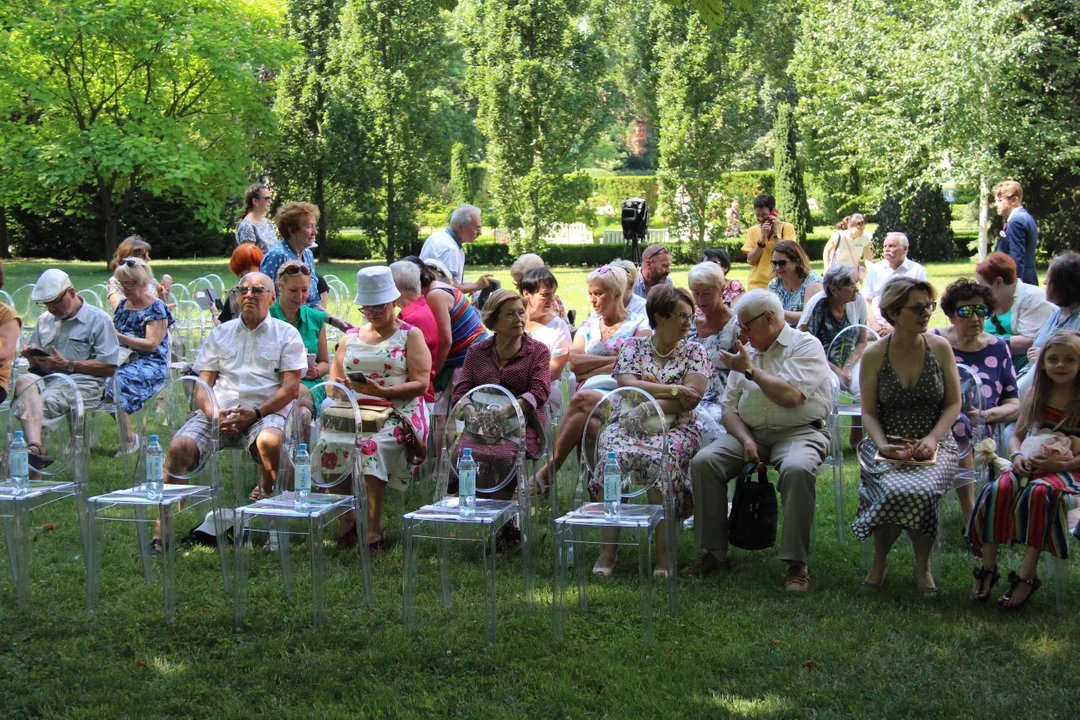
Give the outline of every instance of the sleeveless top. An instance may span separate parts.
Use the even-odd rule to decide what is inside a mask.
[[[879,375],[878,416],[886,435],[911,439],[919,439],[928,435],[933,429],[941,415],[944,406],[945,388],[943,371],[924,337],[924,367],[914,387],[904,388],[894,370],[889,355],[892,335],[887,341],[885,361]]]
[[[488,333],[481,321],[479,313],[464,294],[456,288],[439,287],[435,290],[440,290],[450,293],[455,300],[450,312],[452,338],[450,351],[446,359],[445,364],[457,369],[463,365],[467,351],[473,343],[488,337]]]
[[[407,335],[412,326],[407,323],[402,322],[398,330],[378,344],[369,344],[359,338],[356,333],[348,333],[345,340],[346,346],[343,363],[346,373],[360,371],[373,383],[383,387],[391,387],[408,382],[407,350]],[[392,400],[393,405],[408,416],[419,409],[420,397],[409,400]],[[370,398],[358,394],[357,401],[363,405],[366,399],[373,400],[378,404],[386,404],[386,398]]]

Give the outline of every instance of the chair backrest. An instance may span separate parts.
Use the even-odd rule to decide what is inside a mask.
[[[960,380],[961,410],[961,422],[954,426],[954,435],[962,457],[972,452],[975,445],[986,436],[985,422],[982,417],[986,407],[986,397],[991,388],[983,384],[983,379],[975,369],[967,365],[959,363],[957,364]]]
[[[137,486],[145,480],[143,462],[149,435],[157,435],[162,449],[167,452],[173,439],[187,421],[201,413],[209,420],[211,445],[211,451],[199,455],[195,466],[182,472],[174,468],[171,474],[173,478],[187,481],[199,476],[206,467],[216,467],[219,438],[218,432],[220,411],[216,397],[211,387],[198,376],[182,376],[166,382],[158,392],[144,404],[142,425],[144,430],[140,435],[140,445],[133,485]]]
[[[69,401],[69,410],[62,416],[55,418],[45,417],[41,434],[44,453],[53,460],[52,464],[38,471],[45,478],[58,477],[74,466],[85,449],[82,444],[85,425],[85,411],[81,395],[70,376],[63,374],[52,374],[37,378],[34,385],[42,395],[58,393]],[[10,420],[7,427],[6,444],[3,450],[5,458],[4,466],[8,467],[7,457],[14,431],[23,429],[26,416],[25,400],[31,391],[28,386],[11,401]]]
[[[187,300],[191,300],[191,292],[186,284],[177,282],[173,282],[171,288],[171,292],[175,302]],[[224,302],[224,297],[222,299]]]
[[[33,311],[33,304],[30,300],[30,295],[34,285],[32,284],[24,284],[12,292],[13,306],[22,318],[24,327],[29,323],[32,327],[36,322],[36,319],[40,313]]]
[[[102,297],[94,290],[89,288],[77,292],[77,295],[93,306],[103,310]]]
[[[299,399],[293,403],[286,425],[274,495],[293,488],[295,454],[300,443],[306,443],[311,460],[311,478],[312,488],[332,489],[351,475],[354,479],[353,488],[355,494],[364,485],[362,473],[362,455],[361,414],[353,392],[341,382],[328,381],[319,383],[310,388],[301,384]],[[323,390],[328,401],[320,408],[315,407],[313,399],[320,396],[319,389]]]
[[[477,465],[477,480],[476,489],[478,494],[491,494],[501,491],[513,480],[518,479],[519,495],[525,488],[526,419],[514,395],[504,387],[494,384],[484,384],[469,390],[452,408],[446,421],[444,451],[439,463],[435,501],[440,502],[446,493],[445,481],[457,477],[457,467],[465,447],[470,448]]]
[[[17,309],[15,307],[14,300],[10,294],[6,291],[0,289],[0,302],[8,305],[13,308]]]
[[[623,386],[607,392],[594,406],[587,417],[580,447],[580,481],[586,485],[590,482],[602,485],[602,475],[607,452],[615,449],[614,441],[650,440],[655,437],[660,437],[659,457],[667,458],[667,433],[659,430],[667,426],[668,420],[656,399],[646,391],[635,387]],[[640,487],[622,493],[623,501],[630,501],[645,493],[652,487],[659,487],[669,499],[672,495],[667,462],[650,463],[647,471],[653,475],[638,483]],[[616,456],[625,479],[628,472],[643,472],[640,468],[624,467],[624,457]],[[588,494],[583,486],[583,497]]]
[[[227,289],[223,280],[220,276],[214,273],[210,273],[204,276],[204,278],[214,283],[214,288],[219,294],[219,298],[224,299],[224,297],[227,293]]]
[[[852,366],[851,384],[845,388],[841,388],[841,402],[857,402],[860,397],[858,379],[859,364],[866,347],[870,344],[880,339],[880,335],[872,328],[863,324],[854,324],[843,329],[835,336],[826,349],[827,360],[838,367],[842,367],[849,362]]]

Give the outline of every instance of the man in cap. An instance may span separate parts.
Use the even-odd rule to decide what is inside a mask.
[[[102,310],[87,303],[77,295],[68,275],[59,269],[48,269],[41,275],[31,291],[30,301],[43,304],[47,311],[40,316],[29,343],[21,354],[30,362],[30,372],[17,379],[16,394],[23,406],[22,425],[30,451],[30,463],[36,467],[44,467],[53,461],[45,455],[40,443],[42,420],[60,417],[69,410],[74,398],[58,383],[43,389],[39,381],[44,375],[67,374],[76,385],[84,407],[88,409],[96,407],[101,401],[106,389],[106,379],[114,374],[120,358],[120,348],[111,317]]]

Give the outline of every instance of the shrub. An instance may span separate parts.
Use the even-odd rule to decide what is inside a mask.
[[[782,219],[794,225],[797,239],[801,242],[805,241],[808,232],[812,230],[812,223],[806,197],[802,168],[797,155],[797,124],[789,104],[781,104],[778,108],[773,130],[775,144],[774,165],[775,172],[776,204]]]
[[[927,183],[923,183],[905,205],[903,228],[910,241],[912,254],[920,258],[920,262],[929,262],[954,260],[957,256],[954,234],[951,225],[951,210],[942,193],[939,185]]]
[[[454,143],[451,154],[449,190],[452,204],[456,206],[465,203],[472,203],[475,192],[475,187],[472,183],[470,171],[468,164],[468,154],[463,143]]]

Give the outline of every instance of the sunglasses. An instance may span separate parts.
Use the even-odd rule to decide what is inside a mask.
[[[379,304],[381,305],[369,306],[364,306],[360,308],[361,315],[370,316],[376,316],[384,312],[386,308],[390,303]]]
[[[963,318],[970,318],[974,316],[984,319],[990,315],[990,308],[984,304],[972,304],[958,307],[956,311],[956,316]]]
[[[933,313],[936,309],[938,304],[935,300],[925,304],[919,304],[908,306],[902,306],[901,309],[907,309],[913,311],[916,315],[921,314],[924,312],[928,312]]]
[[[789,261],[786,258],[781,260],[772,260],[771,265],[775,268],[785,268]]]
[[[305,265],[288,265],[283,267],[280,274],[287,277],[300,274],[310,277],[312,271]]]
[[[263,201],[272,201],[272,197],[270,196],[264,196],[257,198]]]
[[[665,253],[671,254],[669,249],[665,247],[661,246],[646,257],[643,257],[642,262],[645,262],[662,254]]]
[[[135,287],[140,284],[138,280],[132,280],[128,281],[120,281],[121,286],[125,289],[130,289]]]
[[[135,267],[139,265],[140,259],[129,257],[121,260],[119,264],[129,267]]]
[[[241,286],[237,288],[237,294],[241,296],[249,294],[253,295],[255,298],[259,298],[269,291],[265,287],[259,286]]]

